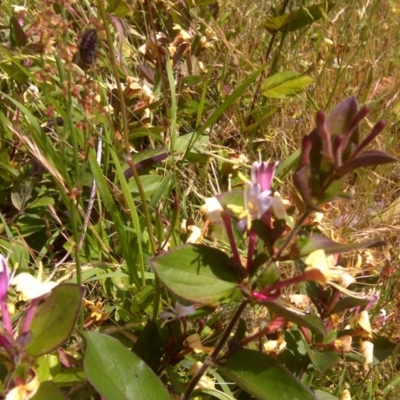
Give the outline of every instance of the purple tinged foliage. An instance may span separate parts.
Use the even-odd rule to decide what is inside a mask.
[[[359,141],[359,124],[367,116],[370,111],[369,107],[358,108],[358,103],[354,97],[349,97],[333,109],[328,118],[324,111],[318,111],[316,119],[316,128],[303,139],[299,164],[293,178],[294,184],[305,204],[311,210],[319,210],[318,205],[334,199],[341,196],[340,190],[344,182],[343,177],[359,168],[379,165],[399,161],[394,157],[382,151],[368,151],[364,150],[384,128],[386,124],[382,121],[378,122],[364,140]]]
[[[0,304],[2,315],[3,323],[8,333],[12,336],[13,332],[12,330],[12,326],[7,306],[7,296],[9,284],[9,270],[8,266],[7,261],[4,256],[0,254]]]

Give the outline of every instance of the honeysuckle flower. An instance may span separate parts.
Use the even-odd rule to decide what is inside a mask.
[[[372,328],[370,322],[369,316],[367,311],[365,310],[358,315],[357,324],[367,333],[369,337],[372,337]]]
[[[254,219],[259,219],[270,209],[271,205],[271,191],[261,191],[261,187],[258,183],[249,182],[247,188],[244,193],[245,199],[245,205],[250,215]]]
[[[251,180],[247,183],[247,187],[244,193],[244,198],[245,208],[239,217],[238,229],[242,231],[246,229],[249,230],[251,226],[251,221],[255,219],[262,219],[267,226],[271,228],[271,210],[275,217],[280,219],[284,218],[286,214],[283,202],[279,194],[273,194],[272,187],[272,182],[278,162],[273,163],[263,162],[254,162],[252,166],[251,175]]]
[[[36,299],[45,295],[51,292],[51,290],[59,283],[48,280],[46,281],[41,281],[41,276],[40,272],[38,278],[33,277],[31,274],[23,272],[17,275],[11,279],[10,284],[14,286],[16,291],[21,293],[21,298],[24,300],[31,300]]]
[[[365,358],[364,363],[364,367],[369,368],[367,367],[373,363],[373,356],[374,344],[367,340],[363,340],[365,341],[361,341],[359,351],[361,355]]]
[[[196,243],[201,242],[202,234],[202,232],[200,228],[194,225],[191,225],[187,227],[187,229],[190,233],[189,237],[187,238],[186,243]]]
[[[205,204],[200,208],[200,212],[213,222],[219,222],[221,219],[221,214],[223,211],[223,209],[220,203],[216,197],[207,197],[209,198],[205,198]]]
[[[249,183],[245,192],[245,203],[252,217],[259,220],[270,208],[272,204],[272,192],[271,187],[273,179],[278,163],[254,162],[252,166],[251,175],[251,180]]]
[[[281,353],[286,349],[287,345],[287,344],[283,339],[279,339],[277,340],[270,340],[264,343],[263,348],[264,352],[268,354],[270,354],[277,355]]]
[[[193,349],[195,353],[206,353],[211,354],[214,349],[213,347],[204,346],[202,345],[200,335],[197,333],[191,335],[186,338],[186,341],[189,347]]]
[[[27,400],[33,397],[37,391],[39,387],[40,383],[36,372],[33,377],[27,382],[18,384],[6,394],[5,400]]]
[[[305,261],[306,264],[305,273],[313,274],[313,279],[324,286],[327,284],[350,296],[360,298],[365,298],[365,296],[346,289],[348,286],[356,281],[351,274],[353,271],[337,265],[333,256],[326,256],[324,249],[319,249],[309,254]]]
[[[338,339],[334,341],[334,343],[335,349],[341,352],[351,352],[352,346],[352,336],[348,335],[343,335]]]
[[[351,400],[351,395],[349,390],[345,388],[342,392],[340,396],[340,400]]]

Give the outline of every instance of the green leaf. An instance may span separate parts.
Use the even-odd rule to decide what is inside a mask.
[[[340,359],[339,355],[335,351],[331,350],[323,351],[318,351],[311,349],[306,340],[303,338],[303,343],[306,349],[312,363],[319,372],[323,373],[329,369],[332,365]]]
[[[362,299],[351,297],[345,297],[343,298],[342,298],[338,301],[330,312],[329,314],[333,314],[338,313],[347,309],[363,306],[369,303],[369,299]]]
[[[278,301],[272,302],[263,302],[263,304],[267,306],[268,309],[278,315],[283,317],[287,320],[292,322],[300,326],[306,327],[315,333],[325,336],[326,333],[324,324],[318,316],[310,314],[306,314],[295,309],[287,307],[282,303]]]
[[[118,235],[119,241],[128,267],[130,283],[134,283],[139,288],[141,287],[141,283],[139,279],[135,261],[127,235],[126,230],[126,223],[120,210],[114,200],[102,171],[96,160],[96,154],[92,148],[89,155],[89,161],[93,175],[96,180],[101,197],[102,200],[106,208],[110,213],[116,230]],[[132,222],[133,220],[135,230],[138,236],[138,242],[141,251],[141,239],[139,235],[140,231],[137,229],[139,224],[132,215]],[[118,176],[124,179],[121,166],[118,164]],[[127,185],[126,179],[122,182],[124,190]],[[132,200],[127,193],[126,196],[127,201]],[[111,152],[112,157],[116,159],[114,152]],[[136,207],[134,211],[137,212]]]
[[[206,152],[209,147],[209,135],[204,134],[196,132],[192,132],[178,137],[175,140],[174,149],[175,155],[179,157],[182,156],[186,160],[190,162],[206,162],[209,158]],[[171,162],[175,162],[173,158]]]
[[[228,209],[232,214],[235,214],[235,212],[231,210],[239,209],[243,209],[243,211],[245,207],[245,203],[243,190],[233,190],[235,191],[224,192],[221,194],[217,196],[217,198],[220,203],[223,207]]]
[[[239,281],[231,260],[227,254],[217,249],[202,245],[191,244],[176,248],[165,254],[153,258],[150,262],[160,280],[166,285],[168,289],[179,297],[189,301],[204,304],[212,304],[217,302],[233,293]]]
[[[163,343],[160,335],[158,329],[157,324],[153,321],[148,321],[142,332],[140,334],[132,349],[134,353],[135,353],[156,373],[160,366],[160,361],[163,354]]]
[[[53,382],[57,384],[58,387],[68,387],[77,385],[82,384],[87,381],[85,372],[83,371],[82,367],[74,367],[65,369],[60,372],[53,378]]]
[[[295,169],[298,164],[298,163],[300,156],[300,149],[298,149],[287,158],[281,163],[277,167],[275,175],[280,180],[275,180],[273,184],[273,189],[278,190],[281,184],[281,183],[284,179],[291,171]]]
[[[37,392],[35,394],[31,399],[34,400],[66,400],[68,399],[66,395],[61,392],[55,384],[51,381],[45,381],[47,382],[42,382],[39,387]]]
[[[60,284],[53,289],[48,297],[47,297],[37,306],[30,328],[32,335],[31,339],[25,348],[28,354],[34,357],[50,352],[57,348],[67,341],[75,325],[77,317],[79,313],[84,292],[84,287],[74,284]]]
[[[303,28],[322,18],[322,17],[326,18],[326,13],[330,11],[334,4],[333,2],[323,3],[314,5],[307,7],[303,7],[288,14],[272,18],[268,18],[266,21],[266,29],[272,34],[276,33],[279,31],[292,32]]]
[[[222,116],[232,103],[241,98],[243,94],[247,89],[257,78],[260,74],[265,68],[265,66],[262,66],[251,75],[231,94],[226,99],[212,114],[203,125],[200,131],[205,132],[207,128],[211,128],[214,123]]]
[[[120,342],[113,338],[103,334],[95,332],[86,332],[82,334],[87,344],[87,348],[84,362],[84,366],[88,379],[95,388],[104,398],[112,400],[146,400],[150,399],[165,400],[169,400],[169,395],[160,380],[148,366],[136,355],[123,346]]]
[[[150,198],[160,185],[163,180],[163,177],[158,175],[144,175],[139,177],[140,181],[141,181],[145,196],[148,200]],[[140,200],[139,194],[139,190],[135,180],[131,179],[128,184],[129,188],[134,196],[134,200]]]
[[[25,84],[28,80],[29,79],[29,75],[28,75],[14,64],[7,64],[3,62],[1,65],[1,69],[11,78],[15,80],[15,82],[21,85]]]
[[[305,76],[293,71],[282,71],[284,72],[279,72],[269,77],[263,82],[262,87],[262,93],[265,97],[269,98],[280,99],[292,96],[304,90],[313,80],[312,78]]]
[[[233,353],[224,364],[219,365],[218,368],[229,378],[250,394],[260,400],[317,400],[313,393],[281,365],[278,361],[267,355],[254,350],[242,349]]]
[[[109,0],[108,3],[107,9],[107,13],[111,13],[117,17],[119,18],[123,18],[124,17],[129,13],[130,9],[126,3],[124,1],[120,0]]]
[[[397,346],[397,343],[392,342],[388,339],[382,336],[378,336],[373,338],[374,350],[374,363],[377,362],[381,362],[393,354]]]
[[[385,242],[381,240],[374,240],[366,242],[345,244],[341,244],[333,241],[325,236],[313,234],[307,237],[305,236],[299,237],[296,244],[297,244],[299,253],[298,254],[298,258],[306,256],[312,252],[320,249],[324,250],[326,254],[336,254],[343,253],[355,250],[362,249],[384,246]]]

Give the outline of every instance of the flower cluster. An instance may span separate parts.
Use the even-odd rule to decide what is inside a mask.
[[[29,330],[36,308],[41,300],[50,293],[57,283],[49,281],[41,281],[40,275],[38,279],[27,273],[21,273],[15,276],[11,274],[7,261],[4,256],[0,255],[0,304],[3,324],[5,329],[0,333],[0,347],[4,349],[7,355],[8,360],[12,363],[17,363],[19,358],[16,353],[21,346],[21,342],[26,342],[26,338],[29,337]],[[39,380],[34,369],[29,367],[22,377],[15,373],[6,396],[6,400],[28,399],[34,396],[39,386]],[[17,337],[14,332],[9,312],[9,307],[7,301],[9,286],[14,286],[16,292],[20,293],[20,298],[25,301],[30,300],[30,302],[23,325]]]

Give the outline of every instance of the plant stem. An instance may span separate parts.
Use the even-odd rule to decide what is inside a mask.
[[[206,372],[211,365],[213,365],[217,357],[229,338],[231,333],[240,317],[246,307],[250,303],[250,299],[244,299],[236,310],[224,332],[222,336],[211,355],[206,359],[202,366],[197,372],[189,384],[181,400],[189,400],[192,394],[201,378]]]
[[[222,220],[224,224],[227,234],[228,238],[231,248],[234,260],[238,265],[242,265],[241,262],[239,253],[237,247],[232,228],[231,218],[229,214],[224,212],[222,214]]]
[[[211,365],[213,365],[217,357],[229,338],[229,337],[241,315],[248,304],[250,304],[250,298],[244,299],[236,310],[217,345],[212,353],[205,361],[202,366],[197,372],[189,384],[181,400],[189,400],[191,395],[201,378],[206,372]],[[296,224],[287,236],[275,255],[271,256],[269,260],[266,264],[265,268],[260,268],[257,274],[255,274],[255,279],[253,285],[253,290],[255,287],[255,281],[265,269],[275,260],[279,258],[295,236],[312,211],[306,210],[300,217]],[[233,239],[233,234],[230,222],[230,218],[224,218],[223,214],[223,219],[229,238],[231,233]],[[236,244],[235,241],[231,246],[235,260],[239,256],[237,252]],[[236,255],[234,250],[234,249],[236,249]]]
[[[270,257],[264,267],[259,268],[255,274],[252,279],[253,283],[252,287],[253,291],[256,287],[256,281],[263,273],[273,262],[281,257],[283,252],[288,246],[298,232],[302,226],[305,220],[308,218],[312,211],[307,209],[300,217],[291,231],[289,232],[284,241],[276,253]]]

